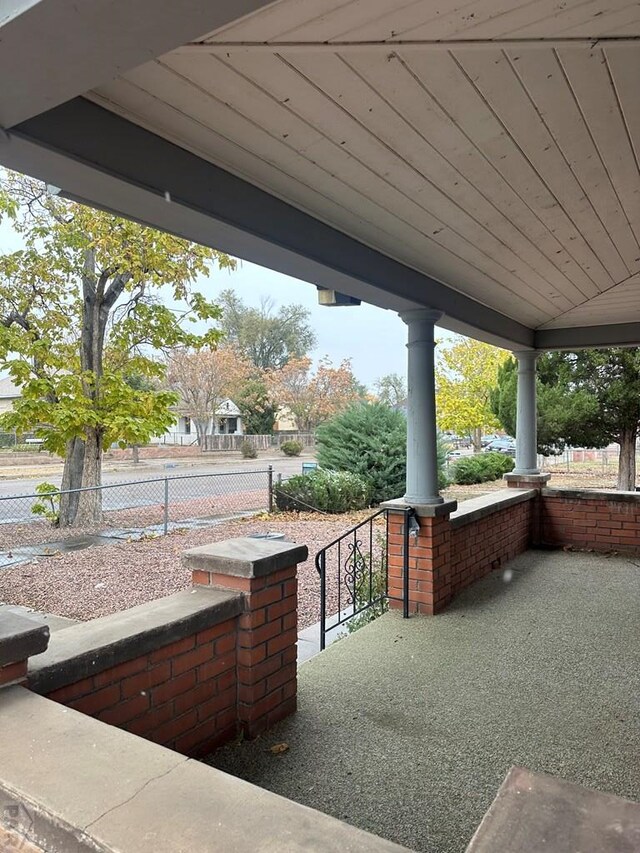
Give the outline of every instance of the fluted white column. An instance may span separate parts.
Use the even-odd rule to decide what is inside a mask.
[[[438,504],[444,500],[439,494],[438,480],[434,358],[434,325],[442,317],[442,312],[430,309],[417,309],[404,312],[399,317],[408,325],[408,357],[407,446],[406,503],[414,505]]]

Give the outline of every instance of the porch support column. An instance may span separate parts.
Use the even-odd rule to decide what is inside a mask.
[[[434,361],[434,325],[442,317],[442,312],[430,309],[418,309],[405,312],[399,315],[408,327],[408,364],[407,439],[406,504],[420,506],[444,503],[439,493],[438,480]]]
[[[512,473],[523,475],[536,475],[540,473],[537,463],[537,418],[536,395],[536,363],[539,353],[533,349],[513,352],[518,361],[517,392],[516,438],[516,454],[515,467]]]

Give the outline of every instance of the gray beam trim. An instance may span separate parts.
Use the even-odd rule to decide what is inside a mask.
[[[537,330],[534,335],[534,348],[541,350],[569,350],[591,348],[604,348],[614,346],[640,346],[640,322],[580,327],[568,327],[556,329]]]
[[[508,346],[533,346],[533,330],[431,278],[380,253],[247,182],[112,113],[80,97],[19,125],[10,132],[8,143],[0,144],[0,163],[47,180],[73,196],[189,238],[300,279],[362,299],[374,305],[399,311],[417,307],[432,307],[447,314],[441,325],[468,329],[475,336]],[[164,201],[168,191],[172,203]]]
[[[38,0],[34,2],[12,3],[0,22],[0,79],[4,84],[0,93],[0,127],[7,128],[68,100],[141,64],[272,3],[272,0],[144,0],[84,0]]]

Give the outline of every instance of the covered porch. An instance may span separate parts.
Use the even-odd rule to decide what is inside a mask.
[[[517,765],[634,800],[640,799],[640,719],[637,638],[640,591],[636,559],[531,549],[509,563],[509,574],[495,572],[464,591],[438,619],[416,618],[405,620],[392,611],[300,667],[298,682],[298,712],[255,741],[229,745],[207,759],[216,767],[405,846],[426,853],[458,853],[466,847],[511,766]],[[269,748],[284,741],[290,749],[275,756]]]
[[[252,743],[226,749],[214,758],[217,765],[420,851],[462,851],[511,765],[520,764],[614,794],[639,800],[637,623],[640,502],[636,493],[588,495],[551,490],[536,466],[536,357],[545,350],[640,345],[639,7],[625,0],[548,2],[345,0],[192,0],[183,4],[145,0],[73,4],[65,0],[15,0],[0,23],[0,75],[10,83],[0,93],[0,164],[43,179],[52,192],[116,212],[311,283],[323,291],[322,304],[356,304],[361,300],[401,314],[409,327],[407,493],[389,506],[389,587],[407,594],[410,613],[439,617],[402,620],[394,611],[300,668],[298,713]],[[492,505],[458,508],[438,495],[434,388],[434,324],[511,349],[519,360],[516,468],[507,494]],[[160,799],[152,780],[141,781],[121,807],[149,796],[148,825],[133,811],[128,839],[112,826],[115,849],[144,850],[135,834],[156,826],[154,853],[164,848],[168,827],[156,828],[158,814],[166,814],[187,838],[199,807],[202,831],[192,849],[255,850],[259,844],[294,850],[387,849],[341,825],[333,846],[321,814],[309,839],[310,814],[197,765],[197,777],[208,771],[199,801],[177,773]],[[151,746],[138,736],[160,728],[157,742],[190,752],[193,732],[176,732],[180,718],[192,723],[220,689],[217,674],[179,718],[175,696],[156,708],[145,690],[134,699],[145,707],[134,719],[119,676],[103,688],[83,676],[80,710],[74,713],[13,683],[13,668],[4,681],[13,698],[16,735],[48,757],[56,797],[58,755],[68,756],[73,724],[87,733],[81,759],[91,764],[94,739],[108,736],[103,754],[140,754],[134,769],[148,767]],[[196,666],[217,664],[233,651],[229,708],[208,709],[206,749],[239,731],[256,732],[242,714],[255,713],[266,727],[276,712],[289,715],[296,707],[294,566],[286,563],[287,579],[274,581],[288,607],[263,626],[240,594],[259,592],[260,577],[235,579],[227,651],[195,649]],[[114,811],[111,797],[121,786],[104,776],[83,829]],[[221,578],[219,567],[194,582],[210,619]],[[629,557],[527,550],[532,544],[627,552]],[[52,716],[61,734],[58,754],[43,739],[42,715]],[[24,779],[23,745],[14,760],[28,798],[39,780]],[[108,690],[114,707],[94,709],[93,689]],[[265,674],[261,656],[272,646],[279,672]],[[181,647],[161,663],[175,689],[174,659]],[[20,705],[33,709],[33,731],[22,725]],[[25,679],[25,655],[7,661]],[[284,740],[290,749],[275,756],[267,747]],[[410,514],[420,527],[407,542]],[[159,662],[139,661],[144,674]]]

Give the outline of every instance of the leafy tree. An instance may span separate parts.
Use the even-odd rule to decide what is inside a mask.
[[[306,355],[316,345],[316,337],[309,324],[309,311],[299,304],[281,306],[276,312],[274,301],[269,298],[263,298],[259,308],[248,306],[241,300],[233,290],[227,289],[220,294],[219,303],[222,311],[221,326],[227,340],[232,343],[260,370],[273,370],[280,369],[292,359],[299,359]]]
[[[436,371],[437,416],[440,429],[453,431],[460,435],[471,435],[475,451],[480,452],[483,429],[496,428],[499,424],[491,407],[490,397],[497,380],[498,369],[508,356],[505,351],[474,339],[458,337],[451,343],[447,342],[440,350]]]
[[[361,387],[352,372],[350,360],[343,360],[338,367],[334,367],[329,359],[325,357],[320,362],[316,371],[312,371],[310,358],[292,359],[282,369],[268,373],[268,383],[272,395],[279,405],[287,408],[296,418],[297,426],[300,431],[312,431],[321,423],[360,399]]]
[[[361,402],[350,407],[322,425],[317,430],[318,462],[324,468],[340,471],[347,471],[361,475],[371,484],[373,502],[378,503],[404,495],[406,490],[406,444],[407,426],[404,414],[380,402],[370,403]],[[446,450],[439,441],[438,460],[441,488],[447,484],[444,470]]]
[[[538,360],[537,380],[538,402],[538,451],[546,455],[560,451],[567,445],[590,447],[604,447],[613,442],[620,444],[618,476],[618,490],[635,490],[636,468],[635,448],[640,424],[640,348],[609,348],[543,354]],[[497,385],[492,394],[492,407],[504,428],[515,433],[517,377],[517,362],[510,358],[499,371]]]
[[[251,378],[244,384],[234,398],[236,404],[241,411],[245,433],[253,435],[269,435],[273,433],[277,410],[277,406],[271,398],[263,375],[258,375]]]
[[[180,411],[189,416],[195,425],[198,444],[203,449],[207,431],[217,409],[222,401],[228,398],[234,399],[237,394],[252,374],[253,366],[232,346],[222,346],[217,349],[186,349],[174,352],[169,358],[167,372],[167,381],[170,388],[178,394],[179,398],[178,406]]]
[[[407,391],[405,379],[400,374],[392,373],[384,376],[377,380],[374,386],[379,401],[394,408],[399,408],[404,405],[407,399]]]
[[[4,419],[3,428],[26,430],[36,426],[48,449],[65,457],[62,489],[101,485],[102,451],[112,443],[145,444],[152,435],[162,433],[174,421],[169,407],[177,401],[174,393],[160,388],[133,388],[127,379],[133,375],[157,382],[163,378],[165,368],[156,353],[178,346],[196,348],[217,343],[220,333],[212,328],[201,336],[188,330],[187,320],[217,320],[220,310],[192,287],[197,276],[207,273],[210,262],[231,269],[235,263],[225,255],[147,227],[49,195],[41,183],[13,173],[4,173],[0,185],[0,218],[6,218],[22,240],[22,249],[0,256],[0,364],[22,390],[22,397]],[[93,490],[61,496],[60,526],[91,524],[101,519],[101,491]],[[160,288],[167,286],[181,309],[174,311],[160,301]]]

